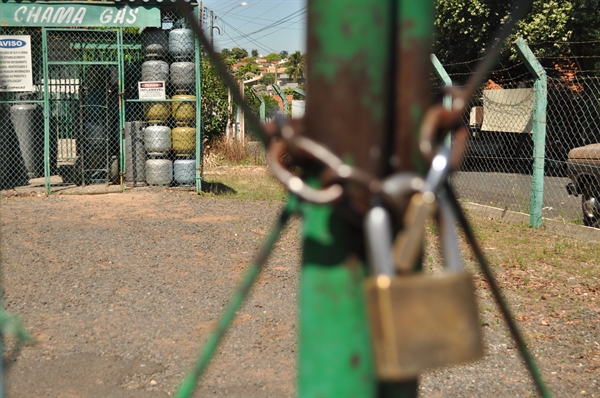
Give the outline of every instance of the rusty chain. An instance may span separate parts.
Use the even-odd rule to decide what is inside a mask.
[[[395,207],[408,195],[417,191],[423,183],[415,173],[396,173],[382,180],[365,171],[344,163],[340,158],[326,147],[302,135],[302,121],[277,118],[276,121],[266,126],[267,138],[267,162],[272,173],[289,191],[306,201],[319,204],[333,203],[340,200],[344,193],[344,185],[355,184],[367,191],[372,196],[380,196],[386,203]],[[463,153],[466,147],[467,133],[466,127],[459,125],[460,116],[464,110],[464,101],[462,107],[448,110],[439,105],[435,105],[429,108],[425,115],[421,130],[419,147],[424,158],[432,163],[437,148],[443,145],[443,139],[448,131],[454,130],[454,143],[452,147],[450,161],[451,169],[455,169],[459,164]],[[295,164],[314,163],[323,168],[319,178],[324,188],[314,188],[286,168],[281,161],[284,153],[289,154]],[[453,89],[447,90],[453,97],[460,98],[461,91]]]

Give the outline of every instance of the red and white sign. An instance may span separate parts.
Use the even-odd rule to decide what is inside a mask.
[[[139,99],[142,100],[146,99],[149,100],[165,100],[166,98],[165,81],[148,81],[146,82],[138,82],[138,87]]]

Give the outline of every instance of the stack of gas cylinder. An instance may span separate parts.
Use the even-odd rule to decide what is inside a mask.
[[[142,65],[141,81],[163,81],[170,84],[167,90],[173,94],[170,102],[144,102],[144,111],[148,124],[144,131],[144,145],[148,158],[146,162],[146,180],[149,185],[166,186],[174,182],[179,185],[191,185],[195,183],[196,119],[196,102],[195,89],[196,85],[195,42],[192,30],[187,27],[181,20],[168,32],[160,28],[147,28],[141,33],[146,60]],[[165,60],[173,60],[170,66]]]

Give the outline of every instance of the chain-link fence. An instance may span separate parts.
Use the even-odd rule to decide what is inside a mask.
[[[141,33],[141,47],[136,46],[137,35],[125,35],[124,40],[125,74],[126,88],[127,96],[125,100],[125,141],[126,184],[134,186],[146,185],[159,186],[177,185],[196,186],[197,170],[201,171],[201,163],[200,114],[198,97],[200,84],[199,54],[195,37],[184,17],[169,9],[162,9],[162,26],[158,28],[146,28]],[[138,90],[138,82],[142,82]]]
[[[45,148],[44,143],[45,125],[44,121],[43,66],[41,62],[33,62],[27,66],[27,54],[22,54],[18,47],[13,51],[0,53],[0,64],[4,72],[6,65],[14,63],[23,70],[21,62],[25,61],[26,68],[31,67],[31,72],[34,84],[30,92],[0,92],[0,130],[1,138],[0,142],[2,154],[0,168],[0,190],[28,184],[30,180],[39,183],[45,174],[44,153]],[[6,40],[7,36],[20,40],[30,38],[29,46],[32,60],[40,60],[42,56],[42,38],[41,29],[6,28],[0,27],[0,38]],[[0,90],[4,91],[8,89],[10,75],[3,73],[0,83]]]
[[[119,191],[128,186],[190,186],[200,191],[202,158],[200,123],[200,56],[198,44],[184,17],[173,7],[161,7],[161,27],[97,28],[0,27],[0,38],[11,39],[18,37],[29,43],[31,50],[31,69],[34,83],[31,91],[0,91],[0,128],[2,132],[2,160],[0,171],[0,189],[45,187],[47,192],[76,192]],[[29,55],[13,51],[0,53],[0,65],[5,71],[13,68],[18,56],[25,60]]]
[[[453,175],[453,181],[463,201],[476,203],[479,212],[496,217],[510,211],[532,215],[535,210],[536,200],[540,200],[541,214],[546,224],[557,221],[562,223],[600,227],[600,84],[600,71],[585,71],[575,68],[565,69],[558,66],[562,60],[544,60],[547,95],[543,95],[544,89],[536,85],[536,80],[523,63],[493,71],[489,80],[484,83],[467,108],[463,120],[469,131],[468,147],[459,171]],[[536,170],[542,162],[535,162],[536,145],[543,157],[543,177],[536,181]],[[454,83],[468,80],[470,72],[456,72],[448,74]],[[545,132],[545,137],[536,144],[536,122],[539,130]],[[598,239],[597,233],[589,229],[589,238]],[[456,71],[458,65],[446,65],[445,68]],[[465,63],[465,70],[473,66]]]

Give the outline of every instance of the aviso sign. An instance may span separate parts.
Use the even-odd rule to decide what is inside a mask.
[[[0,10],[0,26],[8,26],[31,27],[35,26],[52,27],[143,27],[161,27],[160,9],[157,7],[118,5],[80,4],[76,3],[44,4],[36,3],[2,3]]]
[[[31,54],[31,37],[28,35],[16,35],[14,36],[0,36],[0,92],[24,92],[33,91],[32,67]]]

